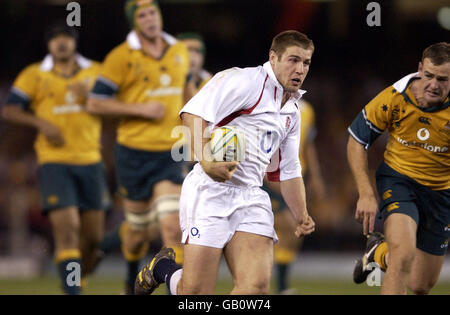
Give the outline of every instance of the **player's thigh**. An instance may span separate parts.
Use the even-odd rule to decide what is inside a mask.
[[[393,213],[387,217],[384,223],[384,227],[385,237],[388,245],[390,256],[390,262],[391,262],[397,259],[406,260],[412,260],[416,251],[416,244],[417,222],[410,216],[403,213]]]
[[[169,180],[162,180],[155,184],[153,190],[153,194],[152,199],[155,199],[161,196],[171,194],[178,194],[178,196],[181,192],[181,184],[179,183],[175,183]]]
[[[48,214],[48,217],[52,227],[53,236],[55,241],[55,245],[57,250],[74,248],[78,247],[79,243],[80,221],[79,213],[77,207],[73,206],[68,206],[70,207],[65,207],[51,210]]]
[[[230,242],[226,246],[224,250],[224,254],[231,273],[233,278],[235,289],[241,293],[268,293],[270,282],[271,273],[273,265],[273,239],[265,236],[244,232],[237,231],[234,235]]]
[[[178,289],[178,294],[214,294],[215,289],[222,251],[223,250],[219,248],[190,244],[186,244],[184,247],[184,251],[183,274]]]
[[[412,266],[411,271],[408,282],[408,286],[410,290],[417,294],[427,294],[435,284],[438,279],[445,259],[445,255],[440,256],[427,253],[419,249],[416,249],[416,252]]]

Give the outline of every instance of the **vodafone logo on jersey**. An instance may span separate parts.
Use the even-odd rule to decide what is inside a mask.
[[[419,129],[417,133],[417,137],[419,140],[424,141],[428,140],[430,136],[430,132],[426,128],[423,128]]]

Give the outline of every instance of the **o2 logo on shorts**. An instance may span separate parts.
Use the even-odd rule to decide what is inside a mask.
[[[196,227],[192,227],[190,231],[190,234],[194,237],[200,238],[200,234],[198,229]]]

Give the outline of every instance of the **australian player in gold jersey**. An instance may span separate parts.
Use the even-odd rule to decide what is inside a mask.
[[[77,32],[65,24],[57,23],[47,31],[46,39],[49,53],[42,62],[33,64],[25,68],[16,79],[2,111],[3,118],[12,122],[32,127],[38,131],[35,147],[39,165],[38,173],[42,200],[42,210],[48,217],[51,223],[54,240],[54,257],[61,279],[64,292],[68,294],[80,294],[80,285],[67,283],[67,276],[81,263],[83,276],[90,273],[96,260],[96,252],[103,235],[104,210],[108,197],[100,151],[101,119],[84,111],[88,92],[95,82],[100,69],[99,64],[83,57],[76,52]]]
[[[365,280],[376,262],[386,273],[381,290],[381,294],[405,294],[408,287],[414,294],[427,294],[437,281],[444,261],[450,235],[450,101],[450,42],[440,42],[432,45],[425,49],[417,73],[410,74],[384,90],[366,105],[349,127],[348,158],[357,186],[359,194],[355,217],[363,226],[364,234],[368,236],[365,255],[357,261],[354,272],[354,282],[361,283]],[[389,134],[383,162],[377,170],[376,183],[380,201],[378,205],[368,174],[367,149],[385,129]],[[378,232],[373,233],[375,217],[378,209],[384,221],[384,235]]]
[[[292,234],[293,224],[293,218],[288,208],[281,195],[279,183],[266,180],[265,179],[263,189],[267,191],[271,199],[274,216],[275,228],[279,241],[274,248],[274,257],[276,270],[277,292],[283,295],[296,294],[295,290],[289,287],[289,281],[290,267],[295,260],[302,240],[296,237]],[[301,118],[300,143],[299,156],[302,167],[302,172],[305,179],[305,183],[316,199],[320,200],[324,200],[326,194],[324,181],[321,172],[315,142],[316,131],[315,122],[315,115],[313,106],[305,100],[301,99],[299,102],[299,107]]]
[[[90,112],[105,115],[116,115],[122,117],[117,132],[117,142],[115,148],[115,161],[119,192],[123,198],[123,205],[126,219],[118,233],[121,237],[121,246],[128,268],[126,284],[127,292],[132,293],[136,276],[139,270],[139,261],[147,254],[150,222],[156,217],[159,225],[163,244],[177,250],[178,264],[182,258],[181,235],[178,212],[181,187],[183,162],[175,162],[171,154],[171,148],[181,139],[172,137],[172,129],[182,124],[178,114],[186,100],[190,98],[190,91],[186,84],[186,80],[189,70],[189,55],[186,46],[162,30],[162,17],[157,0],[128,0],[125,5],[125,11],[132,29],[125,42],[112,50],[106,57],[99,77],[90,95],[87,107]]]

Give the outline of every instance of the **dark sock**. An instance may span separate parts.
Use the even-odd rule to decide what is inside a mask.
[[[278,276],[277,280],[278,284],[278,292],[280,292],[287,289],[288,287],[288,280],[289,264],[277,264],[277,272]]]
[[[140,261],[132,261],[134,262],[127,261],[127,272],[126,283],[132,288],[134,288],[136,278],[139,272]]]
[[[161,283],[166,282],[169,286],[170,282],[170,278],[175,271],[182,268],[178,265],[172,260],[170,259],[161,259],[155,266],[153,272],[155,279],[158,283]]]
[[[71,259],[67,259],[57,263],[58,272],[61,280],[64,293],[71,295],[77,295],[81,293],[81,260],[77,258],[73,258]],[[69,265],[74,262],[76,264]]]

